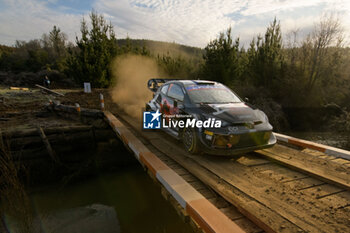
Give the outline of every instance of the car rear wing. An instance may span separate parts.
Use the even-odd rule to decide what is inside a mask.
[[[149,89],[153,92],[156,92],[161,85],[167,82],[176,80],[178,79],[150,79],[149,81],[148,79],[147,85]]]

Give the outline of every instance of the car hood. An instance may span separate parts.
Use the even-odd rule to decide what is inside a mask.
[[[261,111],[257,109],[250,108],[246,103],[229,103],[227,104],[199,104],[199,109],[202,114],[207,117],[218,119],[230,123],[244,123],[248,122],[255,123],[261,123],[265,122],[265,114]]]

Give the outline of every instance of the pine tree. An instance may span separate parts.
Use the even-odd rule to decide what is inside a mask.
[[[77,51],[70,50],[70,56],[67,62],[69,67],[68,74],[74,77],[79,82],[90,82],[95,87],[108,87],[112,82],[112,77],[109,65],[113,58],[117,55],[118,49],[117,42],[113,27],[112,25],[107,23],[103,16],[104,15],[99,15],[95,12],[91,12],[90,16],[92,29],[91,27],[90,31],[84,18],[81,24],[81,38],[76,37],[76,41],[78,49]]]
[[[248,50],[248,57],[249,63],[248,68],[250,76],[252,80],[257,86],[261,86],[269,88],[272,88],[273,84],[283,75],[284,60],[283,51],[281,31],[279,22],[275,19],[274,20],[267,29],[264,38],[257,36],[257,40],[253,39]]]
[[[239,78],[241,74],[240,60],[239,37],[233,42],[231,34],[231,27],[224,33],[220,33],[219,38],[212,41],[205,47],[205,53],[204,57],[205,63],[203,69],[203,73],[201,76],[206,79],[215,80],[220,82],[227,83]]]

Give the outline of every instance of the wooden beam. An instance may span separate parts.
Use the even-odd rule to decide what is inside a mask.
[[[54,127],[45,128],[45,134],[47,135],[65,133],[69,133],[69,134],[73,133],[89,131],[91,130],[92,126],[80,125],[72,125],[68,126],[64,126]],[[37,136],[37,131],[39,131],[35,128],[31,128],[29,129],[15,130],[2,131],[3,136],[9,139],[26,137]]]
[[[103,119],[103,111],[99,110],[83,108],[80,108],[80,112],[81,116],[91,117],[95,118],[99,118]],[[70,113],[77,113],[77,110],[75,106],[71,106],[58,104],[54,104],[53,103],[52,108],[54,111],[60,111]]]
[[[60,96],[64,96],[64,94],[60,93],[57,92],[49,89],[37,84],[35,84],[35,86],[40,88],[46,91]]]
[[[340,165],[334,164],[333,165],[328,160],[326,165],[322,165],[325,160],[319,162],[315,161],[312,166],[310,166],[311,162],[306,163],[307,160],[301,160],[300,158],[305,157],[307,158],[307,154],[288,148],[277,145],[274,147],[254,152],[264,156],[268,159],[284,165],[285,166],[301,172],[331,184],[333,184],[345,189],[350,190],[350,179],[344,170],[344,168],[341,168]]]
[[[38,126],[38,131],[41,138],[44,143],[49,154],[53,161],[58,162],[58,159],[49,142],[42,128]]]
[[[29,89],[30,88],[16,87],[10,87],[10,90],[19,90],[28,91]]]

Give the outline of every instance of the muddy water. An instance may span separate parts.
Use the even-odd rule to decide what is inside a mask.
[[[193,232],[189,225],[184,223],[177,214],[173,206],[164,199],[161,194],[159,185],[154,183],[139,165],[135,165],[112,173],[105,174],[101,174],[93,178],[61,187],[54,186],[42,188],[31,194],[31,199],[37,213],[47,216],[53,213],[85,206],[90,206],[94,204],[100,204],[113,207],[117,215],[120,227],[122,233],[180,233],[178,232],[188,233]]]
[[[298,138],[311,141],[318,143],[335,147],[347,150],[350,150],[350,135],[349,133],[329,132],[283,132],[283,134],[284,134]]]

